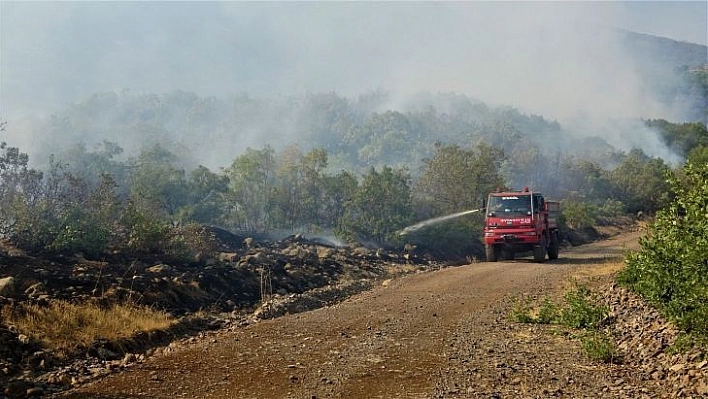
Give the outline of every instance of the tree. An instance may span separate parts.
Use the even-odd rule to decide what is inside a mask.
[[[353,198],[346,208],[343,224],[344,235],[349,238],[373,240],[382,243],[395,239],[395,233],[408,225],[412,219],[412,203],[408,172],[403,169],[395,170],[385,165],[380,172],[373,168],[364,176]]]
[[[502,151],[481,143],[475,149],[465,150],[456,145],[447,145],[435,143],[435,153],[432,158],[424,160],[423,170],[416,186],[417,203],[424,208],[428,203],[430,207],[428,216],[437,216],[450,213],[479,208],[488,193],[506,185],[501,173],[501,167],[505,158]]]
[[[600,203],[614,195],[612,183],[609,178],[607,171],[598,164],[594,162],[582,159],[576,159],[569,157],[562,162],[563,166],[563,173],[561,174],[560,185],[562,189],[562,193],[564,197],[579,201],[585,201],[593,203]]]
[[[278,155],[277,182],[274,189],[275,208],[273,214],[273,224],[290,229],[304,229],[308,231],[321,225],[322,221],[323,189],[324,170],[327,165],[327,152],[322,148],[313,149],[304,155],[298,146],[294,145],[288,147]]]
[[[131,179],[131,199],[137,207],[147,212],[163,217],[174,219],[180,207],[188,204],[188,188],[184,169],[179,168],[174,164],[176,157],[158,144],[148,148],[143,149],[138,157]]]
[[[675,124],[662,119],[650,120],[645,121],[645,125],[651,128],[658,130],[662,138],[667,145],[678,154],[686,158],[692,150],[698,146],[708,146],[708,131],[704,123],[689,123]]]
[[[306,135],[306,140],[303,141],[321,146],[328,151],[335,151],[340,142],[339,138],[343,136],[355,122],[356,115],[349,102],[349,100],[333,92],[329,93],[309,94],[304,98],[302,106],[297,115],[296,124],[298,130]]]
[[[116,239],[118,233],[115,228],[120,215],[121,207],[120,202],[114,191],[116,185],[111,174],[103,174],[101,183],[94,189],[82,190],[80,196],[74,197],[69,201],[63,201],[59,208],[57,224],[54,230],[56,234],[53,238],[52,242],[47,245],[47,249],[63,252],[80,252],[88,256],[96,257],[108,248],[110,244],[117,244]],[[82,179],[75,180],[74,184],[81,186]],[[67,179],[71,181],[73,176],[67,175]]]
[[[274,202],[275,176],[275,166],[274,151],[269,145],[260,150],[256,150],[249,147],[243,154],[236,158],[226,172],[229,182],[227,197],[229,209],[226,218],[230,226],[243,231],[256,232],[265,232],[271,227]]]
[[[274,225],[284,227],[291,230],[301,226],[302,220],[302,207],[303,193],[302,168],[301,164],[303,155],[299,146],[295,145],[291,145],[286,148],[279,154],[276,171],[277,183],[274,188],[274,209],[272,213]]]
[[[202,165],[191,171],[187,182],[188,192],[188,203],[180,208],[178,219],[182,221],[194,221],[209,224],[219,224],[221,221],[222,213],[226,206],[224,196],[228,189],[228,177],[224,175],[220,175],[211,171],[206,167]]]
[[[302,157],[301,164],[302,188],[302,198],[301,202],[302,210],[302,225],[319,226],[323,223],[324,213],[323,204],[325,203],[324,178],[324,170],[327,166],[327,154],[324,149],[319,148],[311,150]]]
[[[103,175],[110,174],[116,185],[117,189],[127,190],[128,170],[128,165],[115,159],[122,154],[123,150],[118,144],[108,141],[104,141],[92,151],[88,150],[85,143],[81,142],[70,148],[59,153],[56,157],[56,161],[62,163],[64,172],[70,174],[75,177],[84,180],[94,188],[103,183]]]
[[[613,185],[614,197],[626,205],[628,212],[633,213],[640,211],[653,213],[667,203],[670,187],[665,177],[670,170],[662,159],[649,157],[641,149],[634,149],[623,159],[619,166],[610,172],[610,179]]]
[[[708,164],[708,144],[706,145],[700,145],[694,148],[689,152],[688,157],[688,161],[689,161],[695,164]]]
[[[29,159],[28,154],[20,152],[17,147],[9,147],[3,141],[0,145],[0,235],[8,237],[20,245],[34,247],[45,240],[44,236],[47,229],[44,223],[48,221],[44,211],[40,211],[40,208],[46,208],[47,204],[43,202],[44,187],[42,185],[43,173],[28,167]]]
[[[358,183],[356,177],[351,173],[346,171],[342,171],[336,175],[326,175],[322,177],[322,182],[323,198],[320,206],[322,217],[322,227],[331,228],[337,231],[341,231],[343,227],[344,217],[346,213],[347,206],[354,200],[358,187]]]

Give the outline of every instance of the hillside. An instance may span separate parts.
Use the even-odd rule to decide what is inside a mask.
[[[623,46],[631,57],[639,66],[637,70],[641,79],[645,81],[658,98],[665,106],[680,109],[685,121],[708,123],[708,72],[705,68],[708,63],[708,47],[692,43],[682,42],[650,35],[627,32],[621,32]]]

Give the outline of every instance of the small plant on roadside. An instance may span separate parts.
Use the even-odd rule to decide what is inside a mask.
[[[560,324],[571,328],[580,329],[586,328],[593,329],[599,328],[608,315],[607,307],[596,304],[596,300],[586,286],[576,286],[576,288],[567,292],[564,296],[564,303],[560,305],[556,303],[549,297],[545,297],[538,308],[534,309],[531,299],[527,298],[523,300],[517,298],[511,313],[511,319],[517,322],[524,323],[553,324]]]
[[[167,233],[167,241],[165,247],[165,253],[174,259],[179,260],[193,261],[214,256],[217,250],[217,242],[213,233],[209,232],[207,228],[197,223],[189,222],[182,225],[171,227]]]
[[[612,339],[606,335],[600,332],[592,332],[580,338],[583,351],[591,360],[606,363],[614,363],[618,357],[615,345]]]
[[[534,309],[531,298],[519,299],[515,299],[510,318],[516,322],[523,323],[550,324],[554,324],[558,322],[559,314],[559,309],[557,304],[547,295],[537,310]]]
[[[259,273],[260,277],[260,291],[261,301],[264,302],[268,301],[273,295],[272,279],[273,279],[271,266],[265,265],[257,269]]]
[[[674,343],[667,347],[666,352],[668,354],[680,354],[685,353],[693,349],[699,349],[701,354],[700,356],[700,360],[708,359],[708,354],[706,354],[706,350],[708,347],[708,337],[702,334],[680,332],[674,342]]]
[[[536,322],[542,324],[552,324],[556,323],[558,319],[559,311],[558,307],[549,296],[546,296],[543,301],[538,311],[538,315],[536,318]]]
[[[522,299],[516,299],[510,315],[511,320],[521,323],[557,324],[577,330],[577,333],[571,333],[568,337],[580,339],[583,351],[591,360],[607,363],[612,363],[616,361],[618,356],[613,340],[606,335],[598,331],[600,327],[607,318],[609,312],[607,307],[597,304],[597,300],[586,286],[576,284],[575,288],[565,293],[563,304],[559,305],[548,296],[544,298],[539,307],[535,311],[530,298]]]
[[[520,323],[534,323],[535,319],[530,312],[532,312],[531,299],[529,298],[515,298],[510,317],[514,321]]]
[[[600,327],[603,321],[607,318],[609,311],[606,306],[598,305],[587,287],[579,285],[576,288],[567,292],[564,297],[566,305],[560,312],[560,323],[568,327],[579,329],[581,328],[596,329]]]

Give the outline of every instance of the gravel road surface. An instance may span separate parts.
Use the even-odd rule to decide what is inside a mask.
[[[508,319],[516,297],[529,296],[561,295],[571,276],[603,274],[609,263],[618,262],[626,248],[636,248],[639,233],[628,233],[609,240],[562,251],[559,260],[538,264],[524,258],[509,262],[478,263],[417,274],[390,281],[333,306],[209,334],[203,339],[171,347],[169,351],[70,392],[66,396],[76,398],[434,398],[658,397],[660,386],[644,384],[635,378],[632,365],[598,364],[583,356],[579,341],[563,333],[553,334],[553,326],[519,324]]]

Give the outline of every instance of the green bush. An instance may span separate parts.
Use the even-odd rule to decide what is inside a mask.
[[[18,197],[4,206],[12,207],[13,216],[12,218],[13,222],[7,234],[18,247],[30,251],[42,251],[55,239],[57,231],[57,227],[59,223],[55,215],[54,208],[49,201],[39,201],[31,203],[23,198]]]
[[[512,310],[511,319],[518,322],[527,323],[552,324],[559,324],[576,329],[598,329],[609,315],[608,307],[598,304],[598,300],[587,287],[576,284],[575,289],[565,292],[562,306],[557,304],[549,297],[545,297],[534,317],[533,307],[530,299],[523,300],[517,299]]]
[[[575,201],[563,201],[561,208],[562,210],[562,220],[563,224],[569,227],[569,228],[579,230],[584,228],[594,226],[597,215],[597,207],[587,202]]]
[[[515,300],[510,316],[511,320],[521,323],[558,324],[575,329],[581,329],[580,340],[583,352],[592,360],[608,363],[614,362],[617,358],[616,346],[611,338],[599,331],[600,327],[607,318],[609,311],[607,307],[598,304],[598,300],[587,287],[576,284],[574,289],[566,292],[562,305],[557,304],[549,297],[545,297],[535,313],[530,298]]]
[[[215,236],[202,225],[198,223],[191,222],[184,225],[171,228],[168,234],[168,240],[166,250],[166,254],[176,259],[192,261],[207,257],[214,254],[217,248],[217,242]]]
[[[626,259],[626,266],[619,276],[618,281],[638,293],[651,303],[659,307],[670,319],[687,332],[697,333],[704,336],[708,333],[708,164],[697,165],[688,162],[684,168],[684,178],[670,176],[669,181],[676,196],[669,206],[657,213],[656,218],[649,226],[647,235],[640,239],[640,250],[629,254]]]
[[[584,328],[595,329],[599,328],[608,315],[609,311],[607,307],[595,304],[598,302],[587,287],[580,285],[573,290],[566,292],[564,297],[565,305],[561,311],[559,317],[560,323],[566,326],[574,328]]]
[[[532,310],[532,306],[530,298],[523,299],[519,298],[515,298],[514,301],[510,316],[511,320],[520,323],[535,323],[536,319],[531,315]]]
[[[559,313],[558,305],[556,305],[550,297],[545,297],[538,311],[538,315],[536,319],[537,323],[545,324],[549,324],[556,323],[558,319],[558,311]]]
[[[128,249],[136,253],[164,253],[168,240],[169,224],[164,220],[158,217],[150,215],[137,209],[134,205],[129,205],[124,214],[122,222],[126,230],[126,241],[124,244]]]
[[[581,345],[584,353],[592,360],[607,363],[613,363],[617,358],[617,351],[613,340],[605,334],[598,332],[592,332],[580,338],[581,340]]]
[[[66,216],[62,221],[63,228],[59,229],[52,243],[48,245],[48,249],[63,252],[82,252],[89,256],[96,256],[106,249],[111,237],[111,233],[108,225],[104,225],[101,221],[96,218],[97,213],[93,211],[86,211],[78,205],[68,212]]]
[[[627,213],[626,206],[621,201],[609,198],[604,201],[604,203],[598,208],[597,212],[598,216],[608,218],[612,218],[628,214]]]

